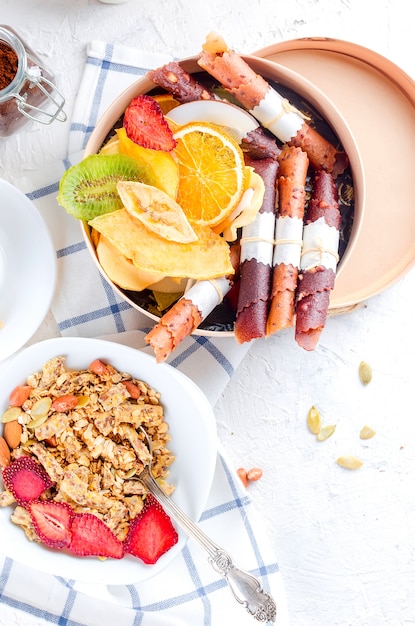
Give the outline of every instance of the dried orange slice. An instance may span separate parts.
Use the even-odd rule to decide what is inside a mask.
[[[209,123],[199,122],[193,122],[180,127],[174,134],[177,144],[173,152],[179,167],[179,183],[176,200],[182,208],[190,222],[212,227],[226,219],[230,215],[242,196],[245,182],[245,169],[243,153],[237,142],[223,131],[221,127]]]

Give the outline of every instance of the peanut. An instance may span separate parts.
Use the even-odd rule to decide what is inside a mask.
[[[241,480],[245,487],[249,486],[248,485],[247,473],[246,469],[242,468],[238,468],[237,470],[237,474]]]
[[[11,392],[9,402],[10,406],[21,407],[28,398],[30,394],[31,388],[29,385],[19,385]]]
[[[263,473],[261,469],[257,467],[255,467],[250,469],[247,473],[247,477],[248,481],[256,481],[258,480],[262,477]]]
[[[52,409],[58,412],[66,412],[74,408],[77,404],[78,400],[76,396],[71,394],[68,394],[55,398],[52,403]]]

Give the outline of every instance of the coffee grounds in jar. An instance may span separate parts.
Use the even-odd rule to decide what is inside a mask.
[[[15,76],[18,68],[18,60],[17,55],[11,47],[4,43],[0,41],[0,90],[4,89],[11,83]]]

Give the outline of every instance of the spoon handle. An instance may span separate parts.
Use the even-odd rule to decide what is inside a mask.
[[[189,518],[163,490],[149,472],[145,470],[140,474],[140,480],[145,486],[159,501],[163,506],[168,514],[194,539],[208,552],[209,561],[214,569],[224,576],[236,600],[259,622],[276,622],[276,604],[271,595],[264,591],[258,579],[247,572],[235,566],[230,555],[215,543],[195,524]]]

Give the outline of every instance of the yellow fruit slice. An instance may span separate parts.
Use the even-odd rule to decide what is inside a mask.
[[[119,141],[117,135],[115,135],[109,139],[104,145],[99,152],[101,154],[118,154],[119,152]]]
[[[243,153],[237,142],[224,132],[220,127],[208,123],[196,122],[187,124],[178,129],[174,134],[177,144],[173,152],[179,167],[179,185],[177,195],[177,201],[183,209],[190,222],[211,227],[222,222],[230,215],[242,196],[244,190],[245,176],[245,169]]]
[[[179,172],[177,163],[171,153],[158,150],[154,150],[140,146],[134,142],[128,137],[124,128],[117,129],[117,136],[119,141],[118,146],[119,152],[127,155],[147,164],[153,172],[156,180],[157,187],[168,194],[172,198],[176,198],[179,181]]]
[[[179,204],[178,204],[164,192],[154,187],[139,182],[121,181],[117,185],[117,190],[124,206],[131,215],[141,221],[141,223],[154,233],[165,239],[181,243],[188,243],[197,240],[197,235],[191,226]]]
[[[180,278],[192,278],[196,280],[206,280],[235,273],[230,260],[229,246],[221,236],[217,235],[209,228],[198,226],[194,228],[198,236],[196,241],[185,244],[171,241],[162,238],[146,228],[139,220],[134,218],[123,208],[100,216],[90,221],[89,225],[107,238],[120,252],[124,256],[131,260],[137,269]]]
[[[180,103],[170,94],[161,94],[153,96],[154,100],[158,103],[164,115],[168,114],[172,109],[177,107]]]

